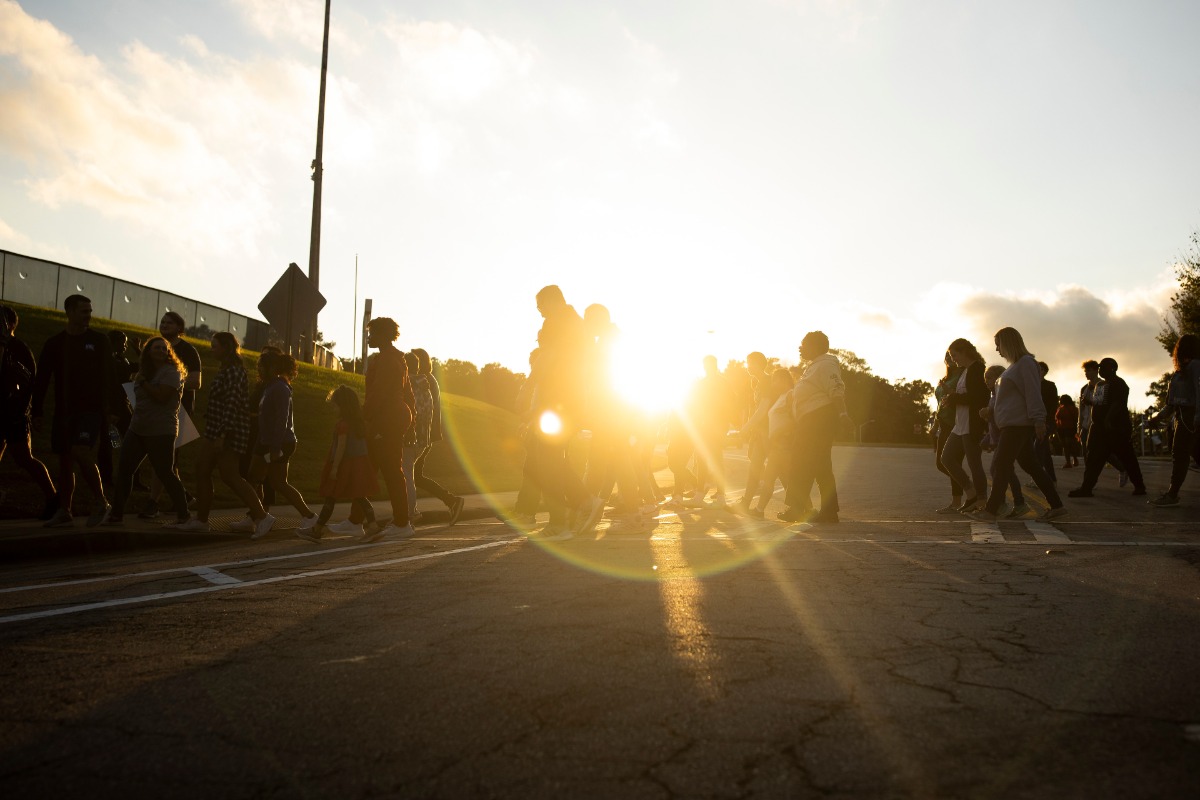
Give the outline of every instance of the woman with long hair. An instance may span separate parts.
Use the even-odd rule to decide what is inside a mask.
[[[944,355],[945,373],[934,389],[934,395],[938,405],[934,419],[935,465],[938,470],[949,477],[952,495],[951,501],[947,506],[937,509],[938,514],[953,514],[960,513],[962,503],[963,487],[942,463],[942,452],[954,425],[955,409],[946,399],[954,390],[963,371],[954,361],[948,350]]]
[[[220,363],[220,368],[209,390],[205,412],[205,431],[200,441],[196,470],[197,490],[196,518],[173,526],[184,531],[210,531],[208,519],[213,500],[213,474],[215,470],[246,507],[253,532],[263,527],[265,533],[275,523],[275,518],[266,512],[253,488],[239,473],[240,456],[250,450],[250,424],[247,374],[241,359],[240,343],[233,333],[217,332],[211,338],[211,351]]]
[[[1172,354],[1174,371],[1171,376],[1166,403],[1157,418],[1171,417],[1173,421],[1171,483],[1164,495],[1149,502],[1153,505],[1161,507],[1174,506],[1179,502],[1178,495],[1187,474],[1189,461],[1200,425],[1200,338],[1193,334],[1183,334],[1178,340]]]
[[[161,337],[153,337],[147,341],[141,352],[138,369],[133,379],[135,402],[128,428],[121,445],[116,488],[112,509],[106,524],[117,525],[122,523],[124,508],[129,496],[133,476],[144,460],[149,458],[153,471],[171,499],[175,509],[178,523],[186,523],[189,518],[185,491],[173,468],[174,448],[178,433],[180,404],[186,370],[167,341]]]
[[[261,482],[265,476],[277,494],[288,501],[301,515],[300,530],[308,530],[316,525],[318,517],[306,503],[301,493],[288,482],[288,463],[298,444],[293,425],[293,408],[291,382],[299,372],[296,359],[287,354],[264,354],[260,359],[260,373],[267,377],[260,401],[258,438],[255,444],[251,467],[250,484]],[[266,535],[267,529],[261,532],[256,529],[251,538],[257,539]]]
[[[985,365],[983,358],[973,344],[965,338],[958,338],[951,343],[947,352],[961,372],[953,390],[944,396],[943,404],[953,409],[953,424],[944,444],[940,457],[941,464],[959,486],[971,488],[971,493],[963,502],[960,508],[964,513],[973,510],[987,498],[987,480],[982,461],[981,441],[985,433],[986,422],[978,412],[988,406],[989,392],[984,380]],[[970,478],[961,466],[965,456],[970,472]]]
[[[974,520],[988,522],[996,520],[1013,473],[1014,462],[1018,463],[1032,478],[1049,503],[1049,509],[1039,516],[1039,520],[1046,521],[1064,516],[1067,512],[1057,491],[1034,452],[1034,439],[1043,439],[1048,435],[1045,405],[1041,396],[1041,370],[1017,330],[1007,326],[996,333],[994,339],[997,351],[1010,365],[998,379],[995,405],[990,411],[985,409],[985,417],[994,419],[1000,431],[993,462],[994,471],[992,489],[985,507],[967,514]]]

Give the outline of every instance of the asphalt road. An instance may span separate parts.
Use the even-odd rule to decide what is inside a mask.
[[[550,545],[491,518],[422,528],[414,540],[364,545],[338,538],[316,547],[282,532],[265,540],[159,541],[140,547],[10,561],[0,574],[0,790],[4,797],[544,797],[1196,797],[1200,789],[1200,476],[1192,475],[1179,509],[1152,509],[1104,476],[1096,499],[1070,502],[1071,516],[1050,526],[1014,521],[987,526],[931,513],[948,495],[925,450],[837,449],[844,522],[794,534],[775,524],[708,510],[661,516],[646,534],[612,534],[603,522],[594,536]],[[1149,465],[1151,488],[1161,488],[1165,466]],[[1079,479],[1064,471],[1064,489]]]

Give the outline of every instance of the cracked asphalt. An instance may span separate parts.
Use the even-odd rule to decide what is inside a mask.
[[[1069,545],[1044,545],[1021,523],[1004,523],[1002,543],[975,543],[969,523],[929,514],[947,498],[924,450],[839,451],[846,521],[800,534],[715,511],[663,517],[645,534],[608,533],[556,545],[536,542],[493,520],[424,528],[415,540],[362,547],[341,539],[316,547],[285,536],[15,561],[0,574],[0,789],[6,797],[892,797],[1195,797],[1200,790],[1200,512],[1198,486],[1185,487],[1183,507],[1168,516],[1120,493],[1107,475],[1094,504],[1075,505],[1063,526]],[[213,572],[239,583],[213,583]]]

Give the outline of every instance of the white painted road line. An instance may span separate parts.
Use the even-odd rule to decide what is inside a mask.
[[[970,523],[972,543],[1003,543],[1005,540],[999,529],[998,524],[993,522],[989,523],[985,522],[973,521]]]
[[[242,581],[229,575],[207,567],[194,567],[187,570],[193,573],[216,585],[225,585],[242,583]]]
[[[1029,521],[1025,523],[1026,528],[1033,534],[1036,541],[1043,544],[1066,544],[1072,541],[1062,532],[1048,523],[1033,521]]]
[[[431,559],[518,543],[524,539],[514,539],[494,542],[458,549],[325,569],[242,582],[208,586],[197,588],[103,601],[40,611],[4,616],[0,616],[0,624],[25,621],[169,599],[205,594],[232,589],[252,587],[334,574],[379,568],[402,563]]]

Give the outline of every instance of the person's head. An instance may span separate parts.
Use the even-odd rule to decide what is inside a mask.
[[[1173,364],[1176,371],[1180,371],[1192,360],[1200,357],[1200,337],[1189,333],[1181,335],[1177,341],[1172,353]]]
[[[298,373],[298,364],[295,358],[288,354],[272,355],[269,364],[270,367],[269,376],[272,377],[282,378],[290,383],[294,379]]]
[[[417,357],[418,363],[418,370],[420,374],[431,374],[432,368],[431,359],[427,351],[421,348],[414,348],[411,352]]]
[[[1038,361],[1038,366],[1041,374],[1044,378],[1048,374],[1049,370],[1049,367],[1047,363],[1043,361]]]
[[[404,352],[403,356],[410,375],[418,374],[419,366],[419,361],[415,354],[411,352]]]
[[[186,375],[187,371],[174,352],[168,341],[161,337],[152,337],[144,345],[140,356],[138,374],[145,380],[150,380],[164,366],[170,364],[176,368],[181,375]]]
[[[610,313],[606,306],[597,303],[588,306],[585,310],[583,319],[588,335],[595,337],[603,335],[612,325]]]
[[[11,336],[16,330],[19,319],[16,311],[7,305],[0,305],[0,317],[7,331]]]
[[[984,359],[973,344],[968,340],[964,338],[959,338],[952,341],[947,350],[947,354],[949,361],[960,367],[965,367],[977,361],[982,363]]]
[[[1062,394],[1059,399],[1060,405],[1067,406],[1074,406],[1074,400],[1070,395]]]
[[[1004,367],[997,365],[992,365],[985,370],[984,377],[985,383],[989,389],[992,389],[997,381],[1004,371]]]
[[[542,317],[547,317],[552,313],[566,305],[565,298],[560,288],[556,285],[547,285],[540,290],[536,296],[536,300],[537,308]]]
[[[328,394],[327,401],[338,409],[339,417],[350,425],[351,432],[359,436],[363,435],[363,425],[360,400],[356,391],[347,385],[339,385]]]
[[[92,313],[92,303],[91,299],[80,294],[74,294],[67,297],[64,302],[64,309],[66,313],[68,326],[79,328],[87,328],[90,324]]]
[[[1099,363],[1095,360],[1090,359],[1082,362],[1081,367],[1085,373],[1085,377],[1090,381],[1094,381],[1098,376],[1099,372]]]
[[[260,381],[268,381],[273,375],[273,360],[283,353],[278,348],[270,347],[264,347],[260,354],[256,368],[257,374]]]
[[[169,310],[164,312],[160,320],[159,327],[159,331],[162,336],[170,341],[175,341],[182,335],[186,326],[184,319],[178,312]]]
[[[713,376],[719,374],[719,365],[716,357],[712,355],[706,355],[703,359],[703,368],[706,376]]]
[[[746,364],[749,371],[756,376],[760,376],[765,374],[768,365],[768,361],[765,355],[757,351],[749,353],[746,357]]]
[[[1005,327],[996,332],[994,339],[997,352],[1010,363],[1014,363],[1025,355],[1032,355],[1028,350],[1021,335],[1015,328]]]
[[[779,368],[770,374],[770,380],[772,387],[781,394],[792,389],[794,384],[791,374],[787,369]]]
[[[213,354],[223,363],[231,362],[240,360],[240,343],[234,333],[224,331],[212,334],[211,343]]]
[[[115,329],[109,331],[107,335],[112,352],[118,356],[122,355],[126,350],[128,343],[128,338],[125,332]]]
[[[1119,366],[1117,361],[1109,356],[1100,360],[1099,365],[1099,375],[1106,380],[1110,379],[1116,375]]]
[[[829,350],[829,341],[827,335],[820,331],[811,331],[805,335],[799,348],[799,356],[805,361],[811,361],[818,357],[826,354]]]
[[[367,326],[368,338],[368,346],[374,348],[381,348],[395,342],[399,336],[399,327],[393,318],[385,317],[378,317],[370,320]]]

